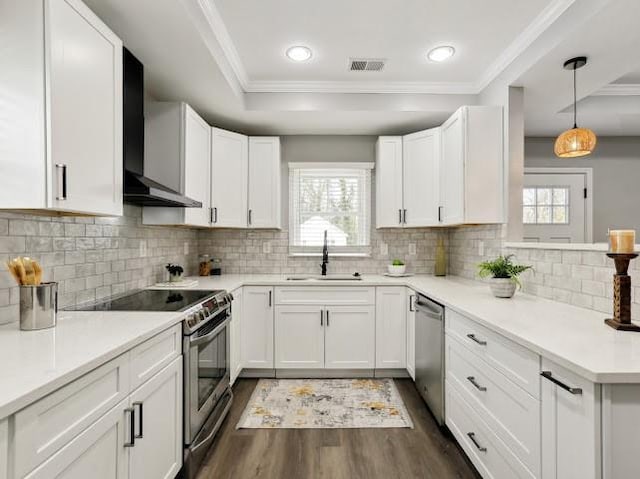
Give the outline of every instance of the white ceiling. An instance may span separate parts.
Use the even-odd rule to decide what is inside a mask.
[[[268,81],[271,88],[285,88],[288,82],[368,82],[383,81],[392,89],[395,82],[450,83],[455,85],[468,84],[471,89],[491,74],[492,65],[549,4],[551,0],[514,1],[510,0],[405,0],[399,1],[379,0],[325,0],[316,2],[295,0],[205,0],[214,3],[226,28],[247,77],[250,91]],[[348,72],[349,57],[388,59],[383,72]],[[453,45],[457,51],[449,62],[435,63],[427,60],[426,53],[432,48],[441,44]],[[313,58],[303,63],[291,62],[285,55],[286,48],[300,44],[312,48]]]
[[[628,61],[637,57],[640,35],[636,19],[640,17],[640,2],[636,0],[395,0],[326,0],[320,1],[283,0],[84,0],[124,41],[145,65],[147,89],[158,100],[187,101],[213,125],[253,134],[400,134],[437,125],[460,105],[478,103],[481,90],[487,85],[505,87],[512,84],[525,86],[527,135],[550,136],[567,127],[570,115],[562,112],[571,102],[571,81],[561,62],[580,53],[589,55],[590,65],[579,73],[580,98],[606,88],[615,88],[617,96],[630,90],[607,86],[613,82],[640,83],[640,64]],[[632,101],[624,112],[619,110],[608,92],[584,107],[583,124],[603,125],[598,134],[635,134],[639,119]],[[347,73],[349,56],[384,57],[389,61],[382,73]],[[449,62],[434,65],[424,58],[426,51],[440,42],[455,45],[458,54]],[[309,63],[295,64],[283,57],[285,48],[297,42],[311,46],[315,55]]]

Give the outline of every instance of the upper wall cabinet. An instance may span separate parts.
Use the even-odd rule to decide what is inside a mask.
[[[46,209],[64,212],[103,215],[122,215],[122,41],[79,0],[21,0],[1,9],[0,22],[4,46],[0,50],[0,136],[0,164],[3,186],[0,190],[0,208],[15,209]]]
[[[249,137],[248,203],[249,207],[247,220],[249,228],[281,228],[281,196],[280,192],[281,176],[280,147],[280,137]]]
[[[442,151],[440,167],[440,224],[444,225],[494,223],[504,223],[503,199],[504,193],[503,172],[504,168],[503,153],[503,116],[501,107],[483,106],[465,106],[456,111],[442,126]]]
[[[377,142],[376,155],[376,228],[442,226],[461,224],[500,223],[504,221],[503,206],[503,136],[502,111],[500,107],[471,106],[461,108],[440,127],[400,137],[380,137]]]
[[[212,146],[211,165],[211,188],[212,225],[217,227],[246,228],[248,223],[248,137],[240,134],[216,128],[212,128],[211,142]]]
[[[376,224],[377,228],[388,227],[417,227],[434,225],[438,222],[439,190],[439,179],[438,170],[440,154],[440,128],[435,128],[400,137],[380,137],[377,142],[376,153]]]
[[[202,203],[202,208],[148,207],[143,208],[143,223],[148,224],[170,224],[196,226],[209,226],[211,217],[210,203],[211,127],[186,103],[162,102],[153,102],[146,105],[145,122],[145,172],[148,177],[186,196]]]

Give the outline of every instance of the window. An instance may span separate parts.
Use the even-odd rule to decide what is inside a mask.
[[[370,255],[371,175],[373,163],[289,163],[290,186],[289,191],[290,196],[289,249],[290,254],[320,254],[326,230],[331,253],[341,255]]]
[[[569,224],[569,187],[560,187],[542,186],[540,187],[525,187],[523,190],[523,224]]]

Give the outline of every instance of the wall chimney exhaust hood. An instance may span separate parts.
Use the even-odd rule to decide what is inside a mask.
[[[144,71],[142,63],[128,50],[123,48],[123,146],[124,180],[124,202],[144,206],[175,207],[202,207],[202,203],[185,196],[144,176]]]

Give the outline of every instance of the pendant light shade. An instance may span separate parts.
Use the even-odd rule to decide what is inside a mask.
[[[597,143],[597,139],[595,133],[591,130],[587,128],[579,128],[577,125],[577,110],[576,87],[576,70],[587,64],[587,57],[577,57],[566,61],[563,66],[566,69],[573,70],[574,114],[574,124],[573,128],[565,131],[559,135],[555,142],[554,149],[555,154],[561,158],[572,158],[584,156],[591,154],[595,148]]]
[[[554,150],[555,154],[561,158],[571,158],[585,156],[591,154],[595,148],[597,141],[595,133],[591,130],[587,128],[572,128],[561,133],[555,141]]]

